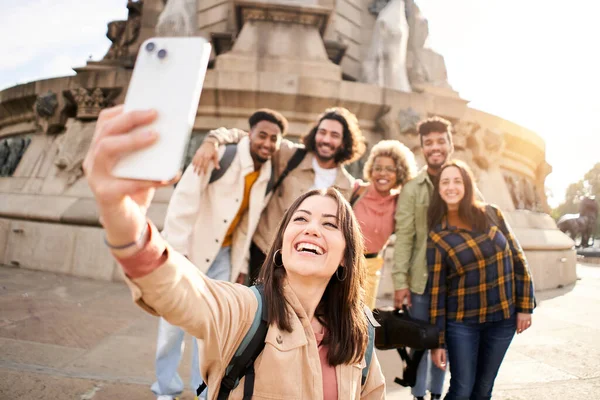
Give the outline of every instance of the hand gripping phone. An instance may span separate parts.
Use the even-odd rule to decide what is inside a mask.
[[[211,50],[211,44],[201,37],[160,37],[146,40],[140,48],[125,100],[124,111],[155,109],[158,113],[157,119],[151,124],[133,130],[153,130],[159,133],[159,139],[150,147],[128,154],[119,161],[111,171],[115,177],[159,181],[167,181],[175,178],[179,171],[194,123]]]

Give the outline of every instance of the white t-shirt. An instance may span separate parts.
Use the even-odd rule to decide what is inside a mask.
[[[334,183],[337,175],[337,167],[330,169],[325,169],[319,166],[317,159],[313,156],[312,165],[315,172],[315,180],[311,190],[316,189],[322,189],[331,187]]]

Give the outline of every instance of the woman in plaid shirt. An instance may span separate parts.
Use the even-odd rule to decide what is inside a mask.
[[[535,306],[533,283],[523,251],[499,209],[475,200],[475,190],[472,175],[467,165],[459,161],[453,161],[443,167],[439,175],[428,212],[429,233],[427,255],[429,274],[428,286],[431,290],[430,319],[440,330],[440,347],[432,352],[433,362],[443,370],[446,366],[446,348],[449,362],[452,366],[450,388],[445,400],[469,400],[490,399],[494,382],[502,361],[515,333],[521,333],[531,326],[531,315]]]

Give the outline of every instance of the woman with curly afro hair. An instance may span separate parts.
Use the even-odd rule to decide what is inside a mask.
[[[415,176],[417,168],[413,153],[404,145],[396,140],[385,140],[379,142],[372,148],[363,170],[363,175],[366,182],[360,181],[355,182],[351,203],[361,228],[365,242],[365,256],[367,263],[367,278],[365,288],[365,302],[371,309],[375,308],[378,288],[382,267],[384,262],[382,254],[395,227],[394,216],[399,193],[402,186]]]

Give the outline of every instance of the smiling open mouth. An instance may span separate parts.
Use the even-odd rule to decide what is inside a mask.
[[[324,249],[319,246],[310,243],[300,242],[302,243],[298,243],[295,247],[296,251],[301,252],[307,252],[312,253],[317,255],[321,255],[324,254]]]

